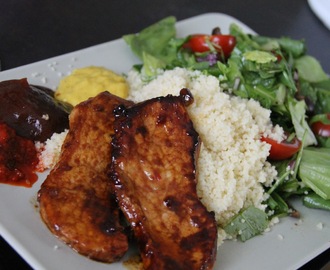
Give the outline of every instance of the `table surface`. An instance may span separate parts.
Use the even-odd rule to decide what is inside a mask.
[[[191,0],[157,0],[149,1],[115,0],[109,1],[103,0],[95,1],[81,0],[76,2],[59,0],[55,1],[49,0],[40,1],[32,0],[26,1],[13,0],[9,1],[2,1],[0,12],[0,56],[1,70],[6,70],[91,46],[119,38],[128,33],[136,32],[166,16],[173,15],[179,20],[210,12],[220,12],[233,16],[249,26],[259,34],[276,37],[287,36],[297,39],[305,39],[307,47],[307,53],[317,58],[326,72],[330,74],[330,32],[314,14],[308,5],[307,1],[299,0],[241,0],[209,0],[205,1]],[[0,270],[10,269],[25,270],[31,269],[9,245],[0,236]],[[300,269],[321,269],[330,259],[330,249],[305,265]]]

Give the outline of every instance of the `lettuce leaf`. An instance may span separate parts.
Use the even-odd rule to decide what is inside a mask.
[[[172,16],[169,16],[155,23],[144,29],[138,33],[125,35],[123,37],[124,41],[130,46],[132,51],[143,61],[143,53],[146,53],[162,60],[165,61],[168,56],[168,52],[167,50],[169,41],[176,36],[176,30],[175,28],[176,18]]]
[[[299,168],[298,174],[303,183],[308,186],[317,194],[323,199],[330,200],[330,148],[307,147],[303,149],[302,157]]]
[[[298,101],[294,99],[290,99],[289,102],[289,109],[297,137],[301,140],[304,138],[304,146],[314,145],[318,144],[315,136],[308,124],[306,120],[306,106],[305,101]]]
[[[295,60],[295,67],[298,71],[300,77],[305,80],[312,83],[321,82],[328,79],[328,77],[324,71],[323,70],[319,62],[313,57],[308,55],[305,55]]]
[[[263,211],[253,206],[250,206],[242,211],[231,219],[224,229],[226,233],[234,237],[237,236],[240,240],[244,242],[251,238],[264,232],[267,227],[269,223],[267,214]]]

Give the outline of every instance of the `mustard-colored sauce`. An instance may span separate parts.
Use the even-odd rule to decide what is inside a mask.
[[[55,93],[55,97],[59,100],[69,103],[74,106],[81,102],[86,100],[91,97],[93,97],[100,93],[104,91],[108,91],[113,94],[123,98],[126,98],[128,94],[128,85],[124,77],[119,75],[112,71],[103,67],[91,66],[74,70],[70,75],[62,79]]]

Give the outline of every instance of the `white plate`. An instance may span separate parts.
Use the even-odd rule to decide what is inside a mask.
[[[323,22],[326,27],[330,30],[330,1],[328,0],[308,0],[308,3],[310,7],[317,17]]]
[[[269,232],[262,236],[257,237],[244,243],[232,241],[225,242],[219,249],[215,269],[296,269],[330,247],[330,216],[328,212],[308,209],[301,206],[300,202],[294,202],[294,206],[301,211],[302,216],[301,220],[285,218]],[[36,205],[36,194],[45,177],[44,173],[31,189],[0,184],[0,233],[34,269],[61,270],[70,269],[91,270],[99,270],[103,269],[112,270],[126,269],[121,262],[108,265],[90,260],[76,253],[57,239],[50,233],[41,220]],[[30,83],[42,85],[55,89],[61,78],[69,73],[72,69],[92,65],[103,66],[111,69],[119,73],[127,72],[131,67],[140,61],[131,52],[127,45],[120,39],[64,55],[6,71],[0,73],[0,81],[27,77]],[[253,33],[252,30],[234,18],[223,14],[215,13],[208,13],[176,23],[179,37],[195,33],[210,33],[215,26],[220,26],[224,33],[228,32],[229,24],[234,22],[242,27],[244,31]]]

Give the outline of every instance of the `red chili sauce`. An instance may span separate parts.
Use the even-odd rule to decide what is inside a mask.
[[[38,177],[36,173],[36,167],[38,163],[38,158],[36,149],[33,141],[24,138],[16,135],[16,131],[11,128],[5,124],[0,122],[0,183],[2,183],[19,186],[30,187],[37,181]]]

